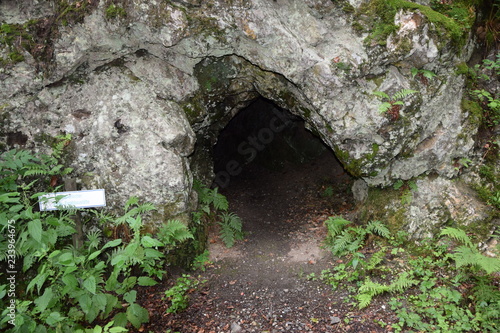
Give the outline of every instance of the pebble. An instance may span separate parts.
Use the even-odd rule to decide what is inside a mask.
[[[242,328],[238,323],[234,322],[232,322],[231,325],[231,333],[238,333],[242,332]]]

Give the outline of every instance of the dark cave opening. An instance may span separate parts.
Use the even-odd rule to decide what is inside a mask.
[[[286,237],[305,224],[309,211],[323,211],[327,214],[341,213],[339,207],[347,208],[353,202],[350,189],[353,179],[344,169],[332,150],[316,135],[307,129],[303,119],[263,98],[259,98],[234,116],[220,133],[216,144],[213,148],[214,169],[215,175],[213,187],[219,187],[221,193],[228,198],[232,210],[244,220],[245,229],[260,240],[279,235]]]
[[[233,117],[219,135],[217,142],[213,148],[215,180],[213,185],[223,188],[230,186],[232,181],[240,179],[259,179],[262,172],[273,173],[281,173],[288,169],[323,159],[325,163],[333,163],[331,170],[338,170],[343,168],[331,149],[323,143],[321,139],[306,128],[304,120],[288,111],[277,106],[269,100],[260,97]],[[335,174],[325,174],[325,178],[332,178]]]

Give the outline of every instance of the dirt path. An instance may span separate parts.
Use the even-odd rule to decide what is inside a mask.
[[[331,288],[320,281],[307,279],[313,273],[317,276],[332,265],[332,258],[329,252],[321,248],[325,233],[324,221],[331,215],[348,214],[353,204],[348,190],[352,182],[332,155],[324,154],[315,161],[298,166],[289,165],[279,172],[272,172],[255,165],[247,167],[240,177],[232,179],[229,187],[221,191],[229,200],[231,210],[243,219],[246,238],[230,249],[224,247],[216,234],[211,235],[209,248],[212,264],[200,277],[208,281],[203,288],[191,295],[190,307],[182,313],[156,316],[147,328],[156,332],[194,332],[359,332],[368,332],[365,325],[353,323],[348,326],[338,324],[339,318],[344,318],[348,307],[342,300],[342,292],[332,293]],[[329,187],[334,191],[327,196],[320,195]]]

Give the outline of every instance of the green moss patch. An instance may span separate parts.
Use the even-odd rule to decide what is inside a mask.
[[[462,46],[465,42],[466,34],[469,30],[475,18],[475,14],[471,14],[470,5],[465,1],[454,1],[451,9],[447,7],[439,7],[433,8],[412,2],[403,0],[373,0],[361,5],[356,16],[356,22],[355,27],[362,32],[371,32],[365,41],[370,44],[385,45],[388,36],[397,31],[398,27],[394,23],[394,17],[399,10],[403,9],[420,11],[430,22],[434,24],[439,34],[443,40],[450,40],[457,46]],[[468,24],[463,24],[465,20]]]

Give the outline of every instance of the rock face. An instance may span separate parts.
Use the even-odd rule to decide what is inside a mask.
[[[129,196],[134,195],[159,205],[158,221],[187,213],[193,207],[192,176],[207,180],[213,179],[211,151],[220,131],[234,115],[258,97],[262,97],[304,119],[306,126],[331,147],[348,172],[371,185],[389,185],[399,178],[404,180],[430,173],[449,178],[456,174],[453,161],[470,155],[474,144],[472,137],[478,129],[468,123],[468,115],[460,106],[464,78],[454,73],[456,65],[470,58],[471,46],[465,37],[460,43],[443,37],[441,28],[418,9],[400,9],[392,22],[400,29],[380,43],[366,42],[371,33],[353,29],[372,19],[362,9],[370,4],[359,1],[297,0],[268,0],[156,1],[132,0],[121,3],[122,12],[112,14],[106,1],[96,2],[77,20],[63,24],[56,20],[57,30],[50,41],[53,52],[44,71],[32,53],[21,51],[25,61],[6,64],[0,71],[0,108],[2,123],[0,130],[6,140],[15,135],[22,135],[25,147],[42,148],[41,138],[69,132],[73,137],[70,163],[84,188],[105,188],[112,205],[121,206]],[[21,19],[42,18],[58,9],[35,1],[37,5],[26,9],[0,2],[0,20],[8,24],[19,24]],[[402,108],[390,116],[379,113],[379,106],[385,101],[372,94],[379,90],[393,97],[404,89],[411,89],[418,92],[401,98]],[[412,74],[412,69],[432,71],[437,76],[428,81]],[[5,44],[0,54],[6,59],[14,46]]]

